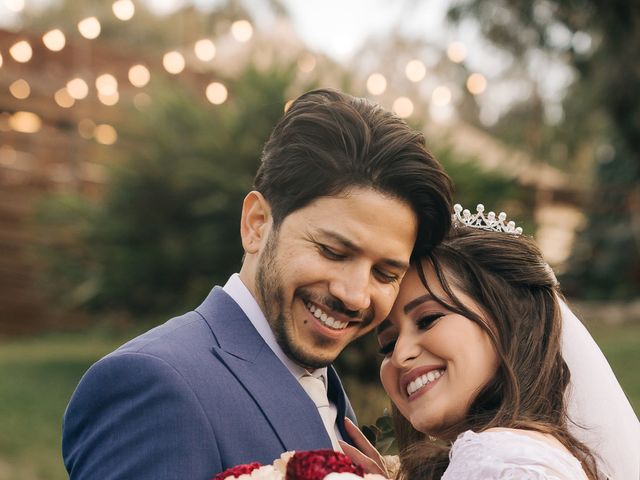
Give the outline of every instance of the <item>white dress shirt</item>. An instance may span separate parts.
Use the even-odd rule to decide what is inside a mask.
[[[239,306],[248,318],[261,337],[279,359],[299,382],[302,377],[310,373],[314,376],[322,379],[325,385],[325,389],[328,389],[327,378],[327,369],[326,367],[309,372],[301,366],[296,363],[286,355],[279,345],[273,332],[264,314],[260,308],[257,302],[249,290],[244,284],[236,272],[228,280],[224,286],[223,289]],[[335,404],[330,401],[330,409],[337,419],[337,408]],[[336,422],[334,425],[335,434],[339,440],[343,438],[340,433]]]

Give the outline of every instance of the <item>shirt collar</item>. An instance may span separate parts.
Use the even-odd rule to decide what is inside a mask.
[[[238,305],[248,318],[261,337],[274,353],[298,381],[303,376],[309,374],[321,379],[327,388],[327,367],[325,367],[309,372],[289,358],[280,347],[272,330],[265,316],[254,297],[246,286],[242,281],[237,273],[233,273],[224,286],[223,289]]]

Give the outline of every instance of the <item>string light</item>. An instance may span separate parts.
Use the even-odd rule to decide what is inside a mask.
[[[94,137],[97,142],[103,145],[111,145],[116,142],[118,137],[117,132],[113,126],[106,124],[100,124],[95,127],[94,133]]]
[[[206,96],[209,101],[210,102],[215,105],[223,104],[227,100],[228,94],[227,88],[221,83],[217,82],[213,82],[208,85],[206,89]]]
[[[306,53],[299,59],[297,63],[300,70],[304,73],[309,73],[315,69],[317,63],[316,58],[313,54]]]
[[[33,52],[31,45],[25,39],[16,43],[10,47],[9,52],[13,59],[17,62],[22,63],[26,63],[32,58]]]
[[[39,116],[35,113],[23,111],[17,111],[9,119],[9,127],[15,131],[23,133],[37,133],[42,127],[42,122]]]
[[[135,6],[131,0],[116,0],[112,5],[112,10],[114,14],[119,20],[126,21],[130,20],[134,16],[135,12]]]
[[[71,96],[66,88],[62,88],[55,92],[54,99],[59,106],[63,108],[71,108],[75,103],[75,99]]]
[[[181,73],[184,69],[186,64],[184,58],[182,54],[176,51],[172,51],[167,53],[163,56],[163,65],[167,72],[173,74],[177,74]]]
[[[202,61],[205,62],[211,61],[216,55],[216,48],[214,43],[209,39],[201,39],[196,42],[194,46],[194,51],[197,58]]]
[[[63,32],[59,29],[51,30],[44,34],[42,38],[43,42],[48,49],[56,52],[61,50],[65,47],[66,43],[66,38]]]
[[[114,91],[114,92],[106,94],[102,92],[98,92],[98,98],[100,102],[107,106],[112,106],[117,104],[119,100],[119,95],[118,91]]]
[[[9,87],[10,92],[15,98],[20,99],[24,99],[28,98],[31,92],[31,89],[29,84],[26,80],[22,79],[18,79],[12,83]]]
[[[237,41],[242,42],[246,42],[250,40],[253,34],[253,28],[250,22],[246,20],[239,20],[232,23],[231,32],[233,36]]]
[[[394,101],[392,109],[400,118],[407,118],[411,116],[414,111],[414,107],[413,103],[409,98],[405,97],[399,97]]]
[[[478,95],[482,93],[486,90],[487,84],[487,80],[482,74],[478,73],[472,73],[468,78],[466,84],[467,88],[472,95]]]
[[[366,83],[367,89],[372,95],[378,95],[383,94],[387,87],[387,83],[386,79],[382,74],[378,73],[372,73],[368,78]]]
[[[113,75],[107,73],[101,75],[96,78],[95,85],[99,93],[105,96],[111,96],[117,93],[118,87],[118,83],[116,79]]]
[[[412,60],[408,62],[405,69],[405,73],[408,79],[413,82],[419,82],[425,77],[426,73],[426,68],[423,62],[419,60]]]
[[[81,100],[87,97],[89,89],[87,83],[81,78],[77,77],[69,81],[66,86],[68,92],[70,96],[76,100]]]
[[[452,42],[447,49],[447,55],[450,60],[455,63],[459,63],[463,62],[466,58],[467,54],[467,50],[465,45],[461,42]]]
[[[435,105],[440,106],[446,106],[451,102],[452,96],[451,90],[445,86],[439,86],[434,89],[432,96],[432,100]]]
[[[141,64],[138,64],[133,66],[129,69],[128,76],[130,83],[134,86],[140,88],[145,86],[149,83],[150,79],[150,72],[147,67]]]
[[[101,30],[101,25],[99,21],[96,17],[92,16],[93,17],[88,17],[80,21],[77,26],[79,31],[81,35],[87,39],[93,39],[97,38],[100,34]]]
[[[77,100],[85,99],[89,93],[89,87],[83,78],[75,78],[68,82],[66,88],[59,89],[54,95],[55,102],[62,108],[71,108]],[[103,74],[96,78],[97,97],[104,105],[115,105],[120,99],[117,80],[112,74]],[[183,72],[186,67],[185,57],[178,51],[170,51],[163,56],[162,63],[167,72],[175,75]],[[254,36],[254,26],[247,20],[239,20],[232,23],[229,33],[239,42],[247,42]],[[216,46],[210,38],[204,38],[195,42],[193,49],[196,57],[203,62],[211,61],[216,55]],[[101,34],[101,23],[94,15],[80,21],[77,26],[80,33],[85,39],[96,39]],[[62,50],[66,45],[66,35],[59,29],[53,29],[43,35],[42,40],[47,49],[55,52]],[[218,82],[212,82],[206,88],[206,97],[211,104],[220,105],[227,101],[229,93],[226,86]],[[131,67],[128,73],[129,82],[134,86],[140,88],[146,86],[150,80],[150,71],[146,66],[139,64]],[[22,40],[13,45],[8,51],[15,62],[26,63],[33,57],[33,50],[28,41]],[[418,83],[425,78],[427,71],[425,64],[421,60],[413,59],[406,64],[405,73],[408,80]],[[130,20],[135,14],[135,6],[131,0],[115,0],[112,5],[113,14],[122,21]],[[371,95],[382,95],[387,89],[387,80],[382,73],[374,73],[367,78],[366,87]],[[414,103],[408,97],[399,97],[393,103],[393,110],[400,118],[407,118],[414,114],[415,108]],[[466,87],[471,94],[478,95],[487,89],[487,79],[481,73],[473,73],[467,78]],[[449,87],[442,85],[432,91],[431,100],[434,106],[449,106],[452,101],[452,93]],[[467,47],[461,42],[453,42],[448,45],[446,53],[451,62],[462,63],[467,57]],[[26,80],[18,79],[10,85],[9,90],[14,97],[20,99],[28,98],[31,93],[31,88]],[[298,69],[305,74],[311,72],[317,67],[317,59],[312,53],[305,53],[297,60]],[[111,125],[104,125],[103,131],[110,134],[103,134],[101,143],[106,145],[114,143],[117,138],[117,133]],[[151,99],[147,94],[141,93],[133,97],[133,104],[138,108],[145,108],[150,105]],[[24,0],[5,0],[6,5],[12,4],[19,11],[24,8]],[[289,108],[291,101],[285,103],[285,111]],[[3,67],[3,58],[0,54],[0,67]]]

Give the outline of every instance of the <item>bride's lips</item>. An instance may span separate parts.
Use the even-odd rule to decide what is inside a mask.
[[[400,391],[410,402],[425,393],[435,386],[435,385],[446,371],[445,365],[424,365],[413,369],[400,377]]]

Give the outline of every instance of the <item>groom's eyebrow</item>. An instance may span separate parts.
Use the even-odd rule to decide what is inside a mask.
[[[337,232],[325,229],[318,229],[318,231],[322,236],[328,237],[341,244],[342,247],[355,253],[362,253],[362,248],[355,244],[350,240]],[[408,270],[409,264],[400,260],[389,258],[383,258],[382,262],[390,267],[404,271]]]

